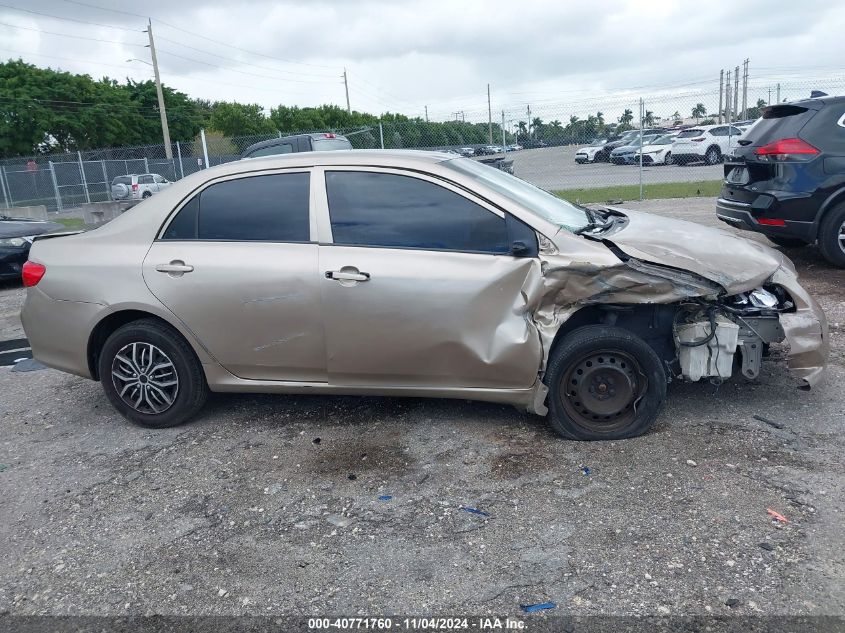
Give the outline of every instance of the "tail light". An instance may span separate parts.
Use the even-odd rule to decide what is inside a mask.
[[[139,189],[139,185],[137,184],[133,184],[131,185],[132,191],[136,191]]]
[[[820,150],[799,138],[785,138],[774,141],[756,149],[754,153],[761,161],[782,162],[809,161],[819,154]]]
[[[42,264],[30,261],[24,263],[22,270],[22,282],[25,287],[31,287],[37,285],[46,273],[46,267]]]

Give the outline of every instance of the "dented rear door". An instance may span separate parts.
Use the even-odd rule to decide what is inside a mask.
[[[325,352],[318,267],[318,246],[312,238],[311,201],[308,170],[224,179],[213,183],[185,203],[152,246],[145,259],[142,275],[154,295],[176,315],[220,364],[236,376],[249,379],[321,382],[326,380]]]
[[[539,264],[538,259],[511,256],[504,214],[435,179],[391,170],[336,168],[325,173],[325,240],[321,238],[319,261],[329,383],[334,385],[401,386],[428,388],[528,388],[535,383],[542,357],[540,338],[526,309],[523,285]]]

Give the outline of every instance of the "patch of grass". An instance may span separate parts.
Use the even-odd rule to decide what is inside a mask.
[[[85,229],[86,227],[83,219],[79,218],[61,218],[53,220],[56,222],[65,226],[66,228],[74,230],[81,229]]]
[[[718,195],[723,183],[719,180],[707,181],[658,183],[643,184],[643,195],[645,199],[684,198],[689,197],[710,197]],[[554,190],[555,195],[570,201],[584,203],[603,203],[609,200],[616,200],[620,199],[624,201],[639,200],[639,184],[583,189]]]

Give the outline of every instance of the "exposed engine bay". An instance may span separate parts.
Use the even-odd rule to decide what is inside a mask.
[[[678,375],[685,379],[695,381],[705,378],[719,380],[728,378],[733,374],[734,360],[738,361],[742,375],[749,379],[755,379],[759,375],[763,357],[770,344],[782,342],[786,337],[780,322],[780,313],[794,312],[795,306],[783,288],[770,286],[771,290],[762,288],[729,297],[716,302],[699,301],[681,304],[674,318],[672,331],[677,353]]]

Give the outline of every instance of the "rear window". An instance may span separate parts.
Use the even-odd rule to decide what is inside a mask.
[[[250,153],[245,157],[258,157],[291,153],[293,153],[293,146],[289,143],[281,143],[257,149]]]
[[[131,176],[120,176],[113,179],[112,184],[115,185],[119,184],[128,185],[132,185],[132,180]]]
[[[315,151],[346,150],[353,149],[350,141],[344,138],[320,138],[312,140],[314,152]]]
[[[703,133],[703,130],[699,129],[688,129],[679,133],[677,137],[678,139],[687,138],[691,138],[699,135]]]
[[[782,138],[799,137],[799,131],[815,116],[815,111],[801,106],[789,104],[769,106],[763,110],[763,116],[744,132],[744,138],[751,140],[754,145],[761,145]]]

